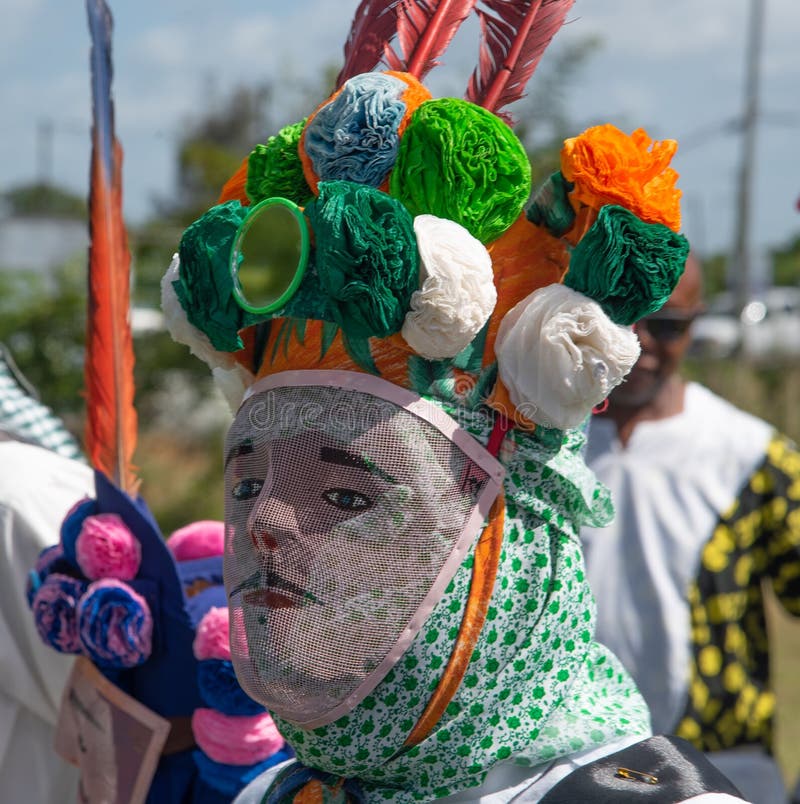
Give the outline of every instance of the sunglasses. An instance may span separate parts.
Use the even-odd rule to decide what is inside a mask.
[[[636,322],[634,329],[639,332],[645,332],[655,340],[663,342],[675,341],[685,335],[695,318],[697,314],[674,313],[661,312],[643,318]]]

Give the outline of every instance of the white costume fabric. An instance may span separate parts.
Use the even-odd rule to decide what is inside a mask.
[[[741,411],[696,383],[686,386],[684,410],[674,417],[638,423],[625,447],[619,441],[613,420],[595,417],[591,421],[586,452],[587,464],[611,491],[617,516],[606,528],[584,527],[581,532],[589,581],[598,603],[597,640],[611,648],[631,673],[651,709],[654,733],[675,733],[687,706],[692,653],[690,604],[686,596],[700,569],[702,552],[724,513],[729,510],[755,470],[763,463],[773,432],[768,424]],[[775,762],[757,747],[739,746],[734,749],[708,755],[745,795],[755,786],[757,802],[784,801],[780,776]]]
[[[77,770],[60,760],[53,748],[54,727],[57,720],[62,690],[71,669],[73,657],[59,654],[44,644],[36,632],[25,594],[26,577],[41,550],[57,542],[61,521],[73,503],[93,490],[93,474],[87,466],[40,447],[9,440],[0,431],[0,535],[2,539],[2,560],[0,564],[0,747],[0,799],[4,802],[29,802],[37,804],[58,804],[74,800],[77,787]]]

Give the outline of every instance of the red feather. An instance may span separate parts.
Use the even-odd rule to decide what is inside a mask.
[[[134,406],[133,345],[129,318],[130,300],[130,256],[122,213],[121,148],[114,134],[113,107],[111,100],[110,14],[103,0],[86,0],[92,37],[93,120],[91,174],[89,201],[90,230],[89,269],[89,297],[85,375],[87,403],[86,448],[91,464],[106,475],[122,490],[134,496],[138,483],[132,462],[137,437],[137,418]]]
[[[470,80],[466,96],[471,101],[508,119],[508,114],[501,112],[505,107],[524,96],[525,87],[554,35],[560,28],[575,0],[480,0],[477,10],[481,26],[481,41],[479,63]]]
[[[337,88],[354,75],[370,71],[381,65],[390,69],[408,72],[421,79],[438,63],[437,59],[445,51],[459,27],[472,11],[476,0],[362,0],[355,14],[348,39],[345,45],[345,63],[337,79]]]
[[[344,49],[345,62],[336,80],[337,88],[352,76],[371,71],[380,63],[387,63],[387,50],[389,59],[394,55],[389,46],[389,42],[397,35],[397,7],[401,0],[362,0],[355,13]],[[399,69],[399,66],[391,65],[391,69]]]
[[[398,26],[398,41],[407,66],[405,70],[421,80],[438,63],[437,58],[441,56],[449,45],[458,29],[473,10],[477,0],[451,0],[443,2],[405,2]]]

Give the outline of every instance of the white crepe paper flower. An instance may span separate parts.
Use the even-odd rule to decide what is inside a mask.
[[[166,326],[173,340],[189,347],[191,352],[211,368],[232,369],[236,363],[231,353],[216,350],[207,336],[200,330],[190,323],[173,287],[173,283],[179,279],[180,265],[179,256],[176,252],[168,269],[161,281],[161,305]]]
[[[452,221],[427,214],[418,216],[413,220],[420,258],[420,288],[413,293],[401,332],[404,339],[416,353],[427,359],[453,358],[467,346],[482,328],[493,311],[497,299],[493,276],[491,258],[485,246],[460,225]]]
[[[597,303],[580,293],[560,284],[555,284],[537,290],[518,303],[501,321],[495,346],[499,375],[519,413],[529,420],[546,427],[565,429],[579,426],[594,406],[602,402],[614,387],[621,383],[639,357],[640,349],[637,337],[631,329],[613,323]]]
[[[226,400],[232,413],[235,415],[242,403],[246,391],[255,381],[255,376],[238,362],[232,368],[216,367],[212,369],[213,381]]]

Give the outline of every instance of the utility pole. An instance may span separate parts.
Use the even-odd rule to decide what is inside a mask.
[[[737,313],[741,312],[747,302],[752,290],[752,271],[753,259],[751,237],[751,215],[753,196],[753,182],[755,162],[756,136],[759,113],[760,68],[765,12],[765,0],[750,0],[750,16],[746,52],[744,106],[742,118],[742,148],[738,187],[733,251],[729,268],[729,281],[734,291]]]
[[[37,124],[37,178],[39,183],[43,185],[51,185],[53,180],[54,122],[48,118],[41,118]]]

